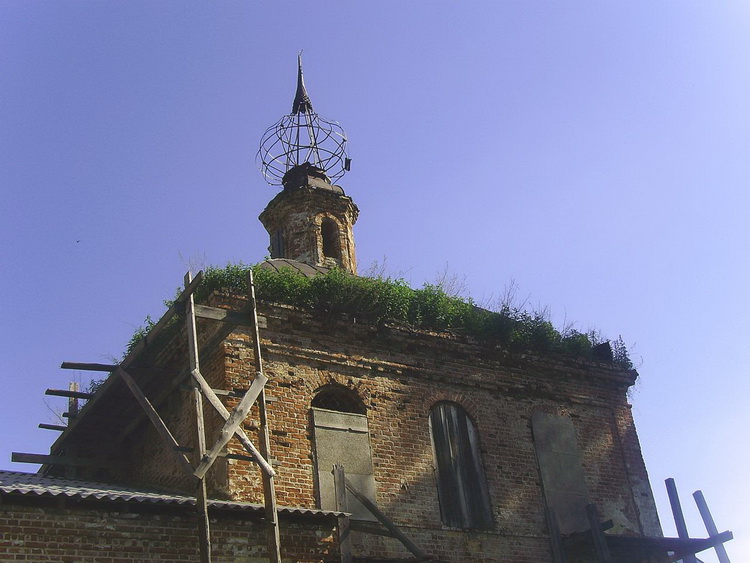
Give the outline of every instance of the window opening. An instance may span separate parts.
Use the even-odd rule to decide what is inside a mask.
[[[318,408],[347,413],[365,414],[366,412],[364,405],[357,395],[352,391],[343,387],[335,386],[329,386],[322,389],[312,400],[312,406]]]
[[[315,470],[319,507],[325,510],[334,510],[336,505],[332,471],[333,464],[339,463],[343,465],[347,479],[372,502],[376,502],[376,484],[374,476],[368,423],[364,405],[356,393],[342,386],[332,385],[322,389],[312,400],[312,422],[314,438]],[[374,516],[347,490],[347,499],[349,510],[355,520],[375,520]]]
[[[341,253],[339,235],[339,230],[336,222],[329,218],[323,218],[321,222],[321,232],[323,251],[324,257],[328,258],[341,259]]]
[[[429,421],[437,476],[438,492],[442,522],[451,528],[488,528],[492,526],[493,521],[488,489],[479,451],[478,435],[473,423],[464,409],[456,403],[443,402],[434,406],[430,412]]]
[[[283,237],[282,230],[280,229],[275,231],[271,241],[271,258],[284,258]]]

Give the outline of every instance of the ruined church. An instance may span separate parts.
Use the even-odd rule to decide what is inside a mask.
[[[182,292],[155,327],[118,364],[64,363],[63,368],[100,371],[106,378],[96,391],[60,390],[70,403],[67,426],[49,427],[59,433],[48,454],[17,454],[16,460],[41,463],[38,473],[0,472],[0,561],[212,561],[230,562],[436,561],[457,562],[670,561],[676,552],[695,553],[705,545],[663,538],[627,395],[639,374],[613,360],[607,344],[591,357],[515,350],[458,330],[436,330],[302,307],[255,295],[252,277],[241,287],[215,287],[197,297],[206,276],[187,274]],[[263,175],[280,189],[259,216],[269,235],[270,257],[255,270],[311,278],[335,272],[357,276],[354,229],[360,209],[338,183],[350,166],[343,129],[315,113],[304,83],[300,61],[292,111],[264,134],[259,155]]]

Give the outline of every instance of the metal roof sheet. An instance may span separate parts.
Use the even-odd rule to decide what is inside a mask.
[[[260,268],[278,271],[282,268],[290,268],[308,277],[313,277],[319,274],[324,274],[330,271],[330,268],[323,266],[309,264],[290,259],[282,258],[276,258],[272,259],[268,259],[260,263]]]
[[[28,473],[5,471],[0,470],[0,492],[7,494],[17,494],[29,496],[59,496],[69,498],[160,504],[185,505],[195,505],[196,498],[185,495],[133,488],[110,484],[97,483]],[[253,512],[263,512],[266,508],[260,504],[209,499],[209,506],[215,508],[241,510]],[[296,507],[278,506],[279,512],[283,514],[305,515],[321,517],[331,517],[344,516],[341,512]]]

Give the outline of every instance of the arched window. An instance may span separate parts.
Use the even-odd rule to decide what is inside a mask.
[[[333,464],[339,463],[343,465],[346,477],[358,490],[374,503],[376,499],[376,483],[374,477],[368,423],[364,404],[355,392],[341,385],[330,385],[322,388],[314,397],[311,403],[318,499],[320,508],[327,510],[336,510],[332,471]],[[347,492],[348,509],[354,520],[374,520],[373,516],[351,493]]]
[[[353,391],[338,385],[329,385],[321,389],[313,399],[311,403],[313,407],[346,413],[362,414],[366,413],[365,407],[358,395]]]
[[[283,234],[281,229],[275,231],[271,239],[271,258],[284,258]]]
[[[429,416],[429,424],[437,476],[438,492],[442,522],[449,527],[466,529],[487,528],[492,527],[492,514],[489,493],[480,457],[478,436],[473,423],[463,408],[457,404],[448,402],[440,402],[433,407]]]
[[[339,233],[339,228],[335,221],[329,218],[323,218],[321,222],[321,227],[322,247],[324,258],[333,258],[337,260],[341,258],[341,253]]]

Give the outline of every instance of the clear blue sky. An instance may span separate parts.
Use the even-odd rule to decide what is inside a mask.
[[[297,2],[38,2],[0,1],[0,255],[4,303],[0,336],[4,405],[1,416],[0,467],[28,471],[35,467],[10,464],[10,451],[45,453],[55,436],[35,425],[55,421],[42,395],[47,387],[65,387],[74,373],[57,369],[61,361],[104,361],[120,357],[127,341],[147,314],[158,319],[189,265],[260,261],[267,253],[268,238],[256,217],[274,194],[255,167],[255,153],[263,131],[292,107],[297,51],[304,49],[306,83],[316,111],[343,124],[349,136],[353,168],[341,183],[362,210],[355,232],[359,262],[364,267],[386,256],[388,267],[418,287],[445,269],[465,278],[469,294],[479,301],[495,299],[512,279],[533,305],[549,306],[557,326],[571,321],[629,343],[641,376],[631,400],[665,532],[675,534],[662,480],[676,478],[694,536],[705,534],[689,493],[702,488],[720,528],[733,530],[738,538],[726,546],[736,561],[750,556],[748,441],[750,274],[748,266],[750,150],[750,5],[746,2]],[[53,410],[65,408],[62,399],[47,398]]]

